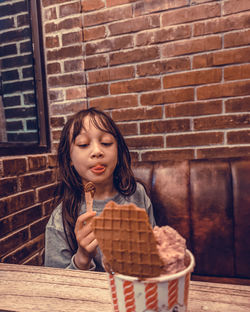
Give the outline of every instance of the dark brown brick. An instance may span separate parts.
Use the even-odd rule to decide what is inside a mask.
[[[249,127],[250,123],[250,114],[242,114],[240,115],[232,115],[218,116],[194,119],[194,129],[197,130],[208,130],[217,129],[238,128],[242,128]]]
[[[138,106],[137,96],[135,95],[131,95],[127,94],[129,95],[125,95],[110,97],[106,97],[94,99],[89,102],[90,107],[96,107],[103,110],[108,109],[115,109],[122,108],[133,107]]]
[[[108,95],[108,84],[101,84],[97,85],[87,86],[87,96],[90,97],[96,97],[101,96]]]
[[[228,144],[249,144],[250,142],[250,130],[243,130],[239,131],[232,131],[227,133],[227,140]]]
[[[222,113],[222,101],[220,100],[214,100],[216,101],[196,102],[187,103],[175,104],[170,104],[166,105],[165,110],[165,116],[168,117],[175,117],[192,116],[207,115],[214,114],[218,114]]]
[[[129,148],[132,149],[140,149],[157,148],[162,148],[164,144],[163,137],[161,136],[138,136],[140,137],[126,138],[126,142]]]
[[[240,112],[250,112],[250,97],[245,97],[247,98],[236,98],[230,99],[225,101],[225,106],[227,114],[229,112],[235,112],[233,113]]]
[[[9,253],[28,241],[29,237],[27,228],[24,229],[13,233],[12,233],[9,235],[0,239],[0,243],[1,247],[0,252],[0,258],[4,256],[5,254]]]
[[[173,119],[171,120],[153,121],[149,121],[141,123],[140,124],[140,133],[143,134],[147,134],[166,133],[171,133],[176,132],[189,131],[190,129],[190,123],[189,119]]]
[[[35,173],[27,175],[22,176],[20,179],[21,190],[25,190],[33,188],[36,188],[40,186],[53,183],[55,180],[54,172],[50,170],[49,170],[39,173]]]
[[[190,59],[187,57],[183,58],[181,58],[169,60],[162,60],[140,64],[137,65],[137,74],[140,76],[156,75],[163,74],[169,72],[175,72],[179,71],[188,70],[190,69]]]
[[[88,69],[92,69],[97,68],[99,69],[107,66],[108,65],[108,61],[106,56],[102,55],[98,55],[96,56],[86,57],[85,64],[85,68]]]
[[[138,133],[138,127],[137,123],[129,123],[129,126],[128,123],[118,123],[118,126],[120,130],[123,135],[124,136],[133,135],[137,135]]]
[[[194,157],[194,150],[192,149],[174,149],[162,150],[163,149],[159,150],[144,152],[141,155],[142,161],[151,161],[170,160],[176,160],[193,159]]]
[[[223,143],[224,136],[222,132],[206,132],[202,133],[194,133],[178,135],[174,135],[168,136],[166,137],[166,141],[167,147],[181,147],[192,146],[209,145],[213,144],[214,145]]]
[[[85,78],[84,73],[74,73],[72,74],[71,74],[49,77],[48,81],[50,87],[64,87],[77,85],[81,85],[85,83]]]
[[[48,61],[59,60],[71,57],[77,57],[82,56],[83,52],[82,47],[81,45],[74,45],[76,46],[64,47],[60,49],[49,51],[47,53],[47,57]]]
[[[19,175],[26,172],[27,170],[26,159],[24,158],[16,158],[14,159],[7,159],[3,160],[3,172],[5,176],[8,176]]]
[[[28,159],[28,163],[29,171],[39,170],[46,169],[46,163],[47,161],[46,156],[29,156]]]
[[[138,92],[155,90],[160,89],[161,85],[161,83],[160,78],[144,78],[140,79],[137,79],[126,81],[114,83],[113,82],[110,86],[110,93],[113,94],[129,93],[134,92]]]
[[[134,109],[127,109],[113,110],[112,112],[112,116],[113,120],[118,121],[123,121],[142,120],[153,119],[157,119],[162,117],[162,107],[157,106],[159,107],[146,108],[142,107]]]
[[[5,178],[0,180],[0,198],[6,196],[13,194],[15,194],[17,191],[17,182],[16,178]]]
[[[250,147],[248,146],[239,146],[237,147],[212,147],[200,149],[197,150],[197,158],[218,158],[225,157],[223,158],[236,157],[241,157],[250,156]]]
[[[55,197],[55,192],[57,184],[52,184],[54,185],[47,185],[42,187],[38,189],[37,188],[37,193],[39,202],[43,202],[53,198]]]
[[[33,190],[27,192],[16,194],[18,195],[9,196],[0,200],[0,218],[6,216],[15,212],[19,210],[21,210],[30,206],[34,204],[35,202],[35,194]]]

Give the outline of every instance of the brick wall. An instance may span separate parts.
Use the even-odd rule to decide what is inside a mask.
[[[1,139],[10,142],[38,142],[37,134],[36,111],[34,88],[33,58],[32,53],[31,32],[28,6],[27,1],[14,1],[6,0],[0,2],[0,40],[1,44],[0,49],[0,62],[2,86],[3,97],[1,105],[3,110],[1,122],[0,128],[5,127],[6,130],[5,137]]]
[[[5,157],[0,159],[0,227],[1,261],[40,264],[43,245],[43,230],[51,210],[50,205],[56,183],[54,156],[62,127],[71,113],[88,106],[96,106],[107,111],[120,126],[135,160],[214,158],[250,155],[250,72],[249,68],[250,56],[250,2],[242,0],[235,1],[183,0],[146,0],[142,1],[130,0],[42,0],[45,47],[52,148],[51,154],[16,157]]]

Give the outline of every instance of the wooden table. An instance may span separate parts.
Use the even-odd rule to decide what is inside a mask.
[[[0,311],[27,311],[38,312],[42,311],[51,312],[73,311],[82,312],[112,312],[108,282],[106,273],[89,272],[31,266],[8,264],[0,264]],[[250,311],[250,286],[248,286],[191,281],[189,297],[189,312],[201,312],[205,311],[212,312],[243,312]]]

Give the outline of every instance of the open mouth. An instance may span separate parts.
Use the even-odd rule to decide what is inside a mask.
[[[105,166],[101,165],[95,165],[97,166],[91,167],[91,171],[96,174],[100,174],[104,172],[106,168]]]

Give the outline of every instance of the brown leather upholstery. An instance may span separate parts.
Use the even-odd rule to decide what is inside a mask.
[[[250,278],[250,245],[249,241],[250,227],[250,158],[239,158],[235,159],[214,159],[175,161],[143,162],[133,163],[134,174],[147,185],[154,208],[155,219],[158,225],[170,225],[182,234],[187,240],[188,247],[194,254],[196,261],[195,273],[202,275],[229,277],[239,277]]]

